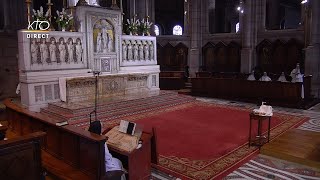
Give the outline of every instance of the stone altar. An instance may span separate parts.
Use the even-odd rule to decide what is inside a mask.
[[[93,75],[88,72],[97,71],[102,71],[98,82],[99,98],[123,95],[131,93],[140,92],[159,91],[159,74],[160,70],[156,60],[156,38],[149,36],[132,36],[122,35],[121,15],[120,11],[91,6],[80,6],[76,8],[75,18],[78,32],[68,32],[52,31],[46,32],[49,38],[41,39],[30,39],[26,37],[29,32],[22,30],[18,31],[19,54],[19,77],[21,88],[21,103],[32,111],[40,111],[40,108],[47,107],[48,103],[61,101],[72,102],[87,100],[92,100],[94,96],[95,81]],[[136,52],[132,51],[134,46],[136,46]],[[61,83],[61,79],[65,80]]]

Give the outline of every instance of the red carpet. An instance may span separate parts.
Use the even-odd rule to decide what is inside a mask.
[[[219,106],[197,102],[164,110],[134,117],[130,120],[139,119],[134,122],[144,125],[144,130],[148,131],[153,127],[157,128],[158,143],[157,143],[160,156],[158,168],[166,171],[183,179],[211,179],[216,177],[222,172],[245,159],[249,156],[257,152],[257,148],[253,147],[249,148],[247,144],[248,140],[249,122],[249,111],[244,109]],[[305,120],[304,118],[291,116],[282,114],[275,114],[272,118],[272,124],[271,138],[275,137]],[[264,127],[267,127],[266,122]]]

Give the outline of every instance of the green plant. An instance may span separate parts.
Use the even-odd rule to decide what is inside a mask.
[[[64,8],[63,8],[61,12],[57,11],[59,10],[56,11],[58,16],[56,18],[55,16],[56,22],[60,28],[67,28],[72,25],[73,21],[73,17],[72,15],[67,13]]]

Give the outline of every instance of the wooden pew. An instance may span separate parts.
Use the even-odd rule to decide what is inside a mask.
[[[35,132],[21,137],[9,138],[8,140],[4,140],[0,141],[0,157],[1,161],[0,162],[0,179],[14,179],[35,180],[41,180],[43,175],[42,176],[41,158],[41,154],[40,141],[44,138],[45,134],[44,132]]]
[[[218,78],[192,78],[192,93],[195,95],[223,98],[230,99],[243,99],[252,100],[258,102],[264,100],[272,102],[284,102],[294,104],[299,103],[302,99],[301,95],[302,87],[302,83],[279,82],[275,82],[249,81],[240,79]],[[310,93],[305,93],[305,98],[310,97]],[[305,81],[305,90],[306,92],[306,87],[310,88]]]
[[[164,72],[160,72],[159,83],[160,89],[165,90],[176,90],[183,89],[185,86],[185,82],[184,71],[162,71]]]
[[[106,140],[105,136],[88,132],[70,125],[62,126],[56,126],[55,121],[51,118],[40,113],[32,112],[24,108],[17,102],[8,99],[3,102],[6,106],[6,111],[9,124],[9,129],[19,135],[23,135],[37,131],[43,131],[47,133],[42,145],[43,157],[43,166],[50,172],[63,179],[105,179],[107,176],[105,172],[104,149],[104,145]],[[131,153],[122,152],[113,147],[108,147],[110,151],[115,157],[120,159],[123,163],[125,168],[129,170],[128,179],[147,179],[151,173],[151,134],[143,133],[143,147]]]

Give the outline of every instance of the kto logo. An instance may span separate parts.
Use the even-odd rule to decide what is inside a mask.
[[[28,30],[40,30],[45,31],[49,29],[50,28],[50,24],[49,21],[43,21],[38,20],[31,22],[29,20]]]
[[[39,38],[37,39],[49,38],[49,34],[50,22],[46,20],[41,20],[37,19],[37,20],[30,22],[32,21],[29,21],[27,31],[23,31],[26,32],[27,32],[26,37],[29,39],[33,38],[35,39]]]

